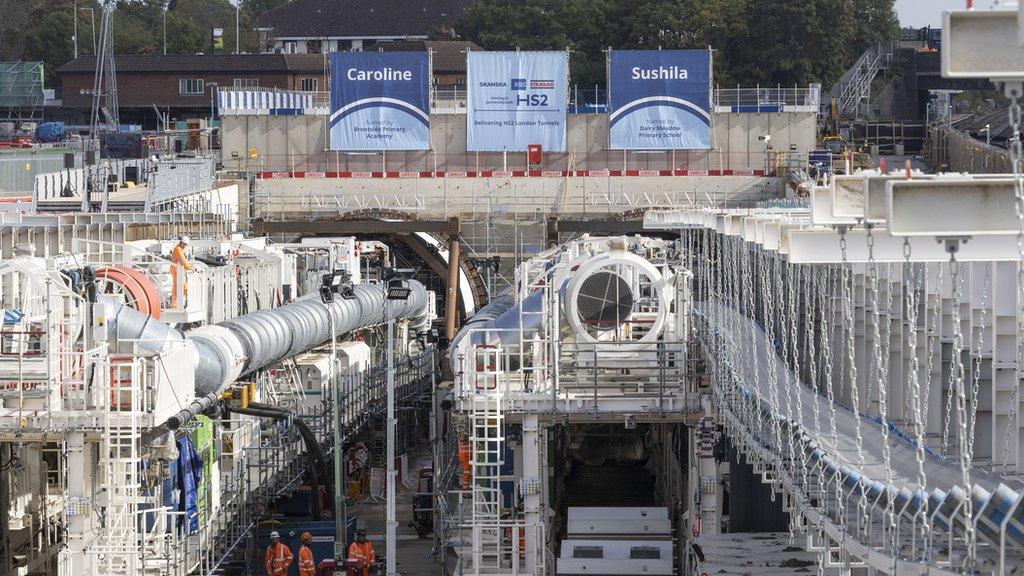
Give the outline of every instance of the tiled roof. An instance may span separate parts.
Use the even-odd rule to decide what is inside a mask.
[[[413,41],[402,41],[382,42],[373,48],[382,48],[385,52],[394,51],[433,51],[433,72],[448,73],[466,73],[466,51],[477,51],[482,49],[473,42],[465,41],[445,41],[415,40]]]
[[[153,55],[125,54],[115,56],[115,65],[119,73],[150,73],[187,71],[204,72],[246,72],[250,73],[267,72],[312,73],[321,72],[324,68],[324,56],[317,54],[203,54],[179,55]],[[58,73],[92,73],[95,68],[95,56],[83,56],[68,62],[57,70]]]

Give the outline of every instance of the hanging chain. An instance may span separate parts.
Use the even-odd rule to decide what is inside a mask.
[[[960,451],[958,449],[963,489],[965,494],[963,509],[967,554],[965,558],[967,573],[973,573],[973,565],[975,557],[975,532],[973,516],[972,486],[970,476],[970,463],[963,445],[967,439],[967,413],[965,383],[966,377],[962,357],[964,343],[962,330],[960,309],[962,293],[959,275],[960,266],[956,259],[956,248],[950,250],[950,268],[952,284],[954,288],[952,306],[953,340],[951,375],[954,387],[951,393],[956,395],[957,410],[959,429],[958,440],[961,444]]]
[[[930,403],[930,396],[932,385],[932,369],[935,365],[936,355],[941,335],[941,308],[944,279],[944,266],[938,265],[936,272],[936,284],[934,305],[928,309],[926,300],[925,318],[926,342],[927,353],[925,375],[921,402],[922,406],[922,426],[926,435],[928,430]],[[928,318],[930,309],[933,320],[929,327]],[[929,265],[924,264],[926,273]],[[927,296],[927,291],[923,294]]]
[[[918,330],[918,295],[921,291],[924,268],[918,273],[918,267],[911,263],[911,250],[909,238],[904,239],[904,258],[905,270],[904,283],[905,308],[907,331],[907,344],[909,356],[908,377],[908,416],[912,424],[915,437],[915,456],[917,464],[917,482],[919,489],[924,490],[927,485],[927,477],[925,467],[925,451],[919,371],[920,364],[917,352]],[[914,535],[915,539],[919,527],[921,539],[921,561],[927,561],[930,538],[930,527],[927,498],[923,498],[922,507],[915,513],[914,520],[915,528]]]
[[[1015,375],[1011,392],[1010,409],[1002,456],[1003,467],[1010,465],[1009,454],[1012,438],[1017,433],[1019,405],[1019,390],[1024,373],[1024,178],[1021,173],[1021,164],[1023,157],[1020,127],[1023,118],[1021,105],[1018,96],[1013,96],[1010,101],[1009,114],[1009,126],[1014,131],[1010,143],[1011,161],[1014,181],[1015,201],[1015,210],[1018,221],[1017,246],[1018,250],[1017,297],[1018,302]],[[1020,465],[1015,454],[1014,463]]]
[[[848,262],[846,235],[846,228],[840,228],[840,241],[842,257],[841,278],[841,286],[842,290],[841,303],[843,310],[847,371],[849,377],[851,401],[851,408],[854,414],[854,421],[858,469],[863,470],[865,466],[865,457],[863,447],[863,438],[861,428],[861,414],[855,357],[855,330],[854,309],[852,284],[854,280],[854,266]],[[865,529],[869,522],[867,503],[867,489],[859,489],[860,496],[858,504],[860,528]]]
[[[984,347],[984,339],[991,284],[992,262],[985,262],[984,278],[982,288],[979,322],[976,332],[976,346],[973,360],[972,393],[969,405],[969,413],[970,419],[968,429],[969,435],[966,448],[968,462],[973,463],[974,448],[977,419],[978,404]]]
[[[948,393],[946,399],[944,422],[942,432],[942,444],[943,454],[948,456],[952,433],[951,426],[956,388],[957,372],[951,369],[947,381]],[[951,292],[953,303],[953,313],[955,317],[954,329],[960,329],[959,322],[959,310],[955,308],[963,288],[963,280],[959,274],[959,265],[955,259],[955,255],[951,255]]]

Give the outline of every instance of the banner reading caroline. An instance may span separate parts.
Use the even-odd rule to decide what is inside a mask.
[[[706,50],[653,50],[649,51],[612,51],[610,57],[610,86],[609,109],[610,146],[614,149],[711,149],[710,85],[711,71],[711,52]]]
[[[469,52],[467,62],[468,84],[467,147],[469,151],[525,151],[530,144],[540,144],[545,151],[562,152],[566,151],[566,108],[568,57],[566,52]]]
[[[340,52],[330,54],[331,84],[330,148],[334,150],[356,151],[367,150],[429,150],[429,92],[430,74],[428,54],[415,52]]]

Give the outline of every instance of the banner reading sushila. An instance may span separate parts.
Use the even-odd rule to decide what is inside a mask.
[[[710,83],[711,79],[711,52],[706,50],[652,50],[648,51],[612,51],[610,56],[609,75],[610,92],[609,101],[610,146],[614,149],[711,149]]]

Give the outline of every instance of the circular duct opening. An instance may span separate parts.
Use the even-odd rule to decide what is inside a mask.
[[[585,278],[581,284],[576,302],[577,312],[583,325],[600,330],[607,330],[615,328],[629,318],[634,304],[633,294],[628,283],[620,276],[614,273],[606,271],[598,271]]]

